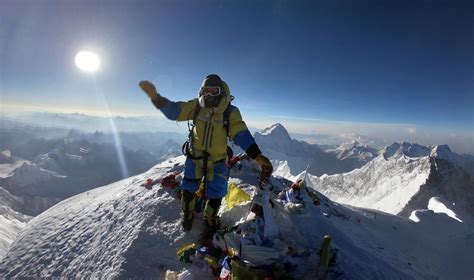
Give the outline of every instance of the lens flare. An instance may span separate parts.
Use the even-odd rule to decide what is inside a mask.
[[[94,83],[97,95],[97,96],[103,104],[109,121],[111,131],[113,136],[114,144],[117,156],[118,163],[119,163],[123,179],[130,176],[130,174],[127,166],[123,148],[121,141],[120,135],[111,112],[105,95],[103,90],[99,86],[96,80],[94,78]]]

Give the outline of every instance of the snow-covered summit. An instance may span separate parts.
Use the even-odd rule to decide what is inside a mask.
[[[83,193],[61,202],[32,220],[17,238],[0,264],[0,278],[139,278],[162,279],[166,270],[181,270],[185,265],[177,260],[176,251],[181,245],[195,242],[202,227],[197,216],[192,232],[182,233],[180,223],[180,204],[170,190],[157,186],[148,191],[139,185],[149,178],[159,178],[169,172],[178,171],[183,168],[184,157],[178,157],[159,164],[145,173]],[[420,222],[416,223],[408,219],[371,210],[356,208],[336,204],[319,193],[321,205],[307,204],[307,214],[286,213],[277,204],[271,211],[280,230],[286,233],[279,236],[284,244],[304,253],[294,257],[299,270],[310,272],[317,265],[320,246],[323,235],[330,234],[333,240],[332,247],[339,250],[329,278],[369,279],[375,277],[382,279],[416,279],[449,278],[460,279],[464,276],[474,274],[472,249],[474,245],[472,235],[468,235],[469,227],[442,214],[421,211],[417,213]],[[222,212],[223,225],[232,225],[249,213],[250,204],[243,204]],[[240,171],[233,172],[231,180],[250,191],[256,188],[255,183],[258,176],[245,168]],[[279,181],[273,177],[272,182],[277,186]],[[309,278],[314,279],[315,274],[308,274]],[[424,238],[427,233],[430,238]]]
[[[261,132],[257,132],[253,135],[256,141],[260,146],[268,147],[274,150],[280,150],[287,151],[297,141],[291,138],[287,130],[279,122],[265,129]]]
[[[264,129],[260,132],[260,134],[265,135],[271,135],[274,137],[279,137],[290,138],[289,134],[285,127],[280,123],[276,123],[269,127]]]

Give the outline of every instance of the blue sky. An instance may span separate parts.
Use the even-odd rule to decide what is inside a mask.
[[[462,135],[472,149],[474,135],[474,29],[473,25],[474,5],[472,1],[78,1],[7,1],[0,2],[0,97],[4,108],[21,106],[80,112],[103,112],[105,99],[114,114],[156,114],[153,107],[136,86],[139,80],[148,79],[154,82],[161,93],[173,100],[187,100],[196,96],[202,78],[210,73],[217,73],[229,83],[237,105],[251,124],[257,127],[278,121],[299,132],[318,132],[320,122],[330,126],[335,121],[345,133],[365,124],[396,127],[393,134],[401,127],[400,136],[408,135],[404,131],[435,131],[447,135]],[[99,72],[92,74],[83,73],[74,66],[74,55],[83,48],[97,52],[103,61]],[[347,124],[347,128],[341,128],[340,122]],[[377,127],[371,133],[377,135]]]

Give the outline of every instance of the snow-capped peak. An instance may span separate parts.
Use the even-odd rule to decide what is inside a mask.
[[[260,132],[254,134],[255,140],[264,154],[270,158],[277,167],[275,170],[285,170],[282,174],[286,175],[288,170],[293,176],[307,169],[305,168],[309,165],[309,172],[314,175],[333,174],[345,172],[361,166],[371,159],[377,154],[376,150],[369,147],[360,146],[357,142],[350,143],[347,152],[341,152],[348,157],[338,158],[339,150],[335,153],[327,152],[323,151],[318,145],[292,139],[285,128],[279,122]],[[279,169],[279,165],[284,163],[287,165]]]
[[[255,132],[254,137],[259,146],[266,147],[272,150],[279,151],[283,151],[291,149],[294,145],[295,140],[292,139],[285,128],[279,122],[265,129],[260,132]]]
[[[426,156],[430,155],[431,151],[431,148],[414,143],[402,142],[396,142],[382,149],[381,153],[383,154],[385,158],[390,158],[394,156],[400,156],[404,155],[408,157],[419,157]]]
[[[291,138],[288,132],[285,127],[281,124],[280,123],[276,123],[269,127],[264,129],[260,132],[261,135],[265,135],[275,137],[283,137],[292,139]]]

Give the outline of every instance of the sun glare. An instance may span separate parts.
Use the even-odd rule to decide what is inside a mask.
[[[99,68],[100,64],[100,60],[98,55],[92,52],[86,51],[80,51],[75,57],[75,63],[78,68],[84,71],[89,72],[96,72]]]

